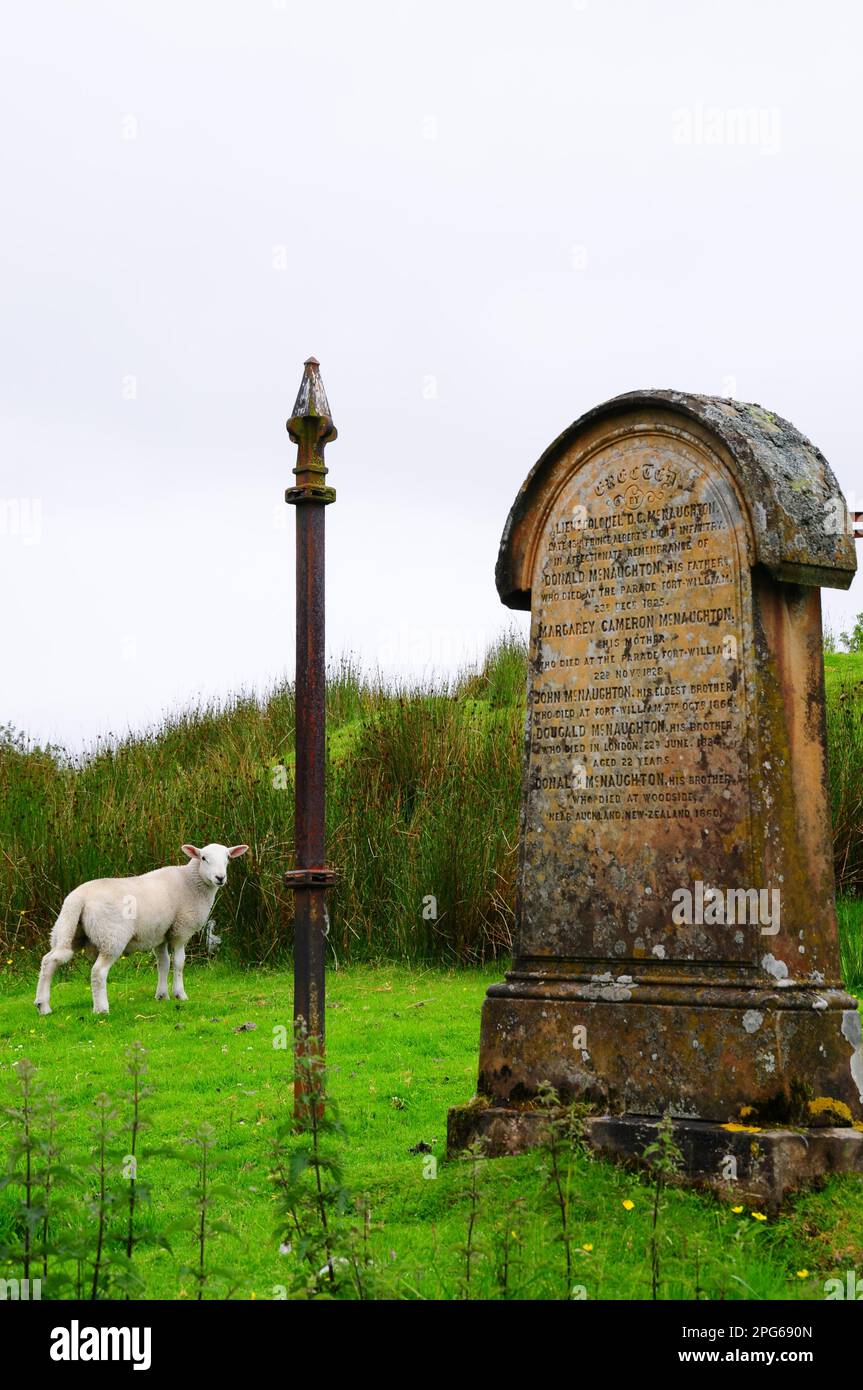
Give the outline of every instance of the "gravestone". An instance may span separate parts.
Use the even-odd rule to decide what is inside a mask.
[[[858,1007],[840,976],[827,777],[820,586],[849,587],[856,568],[854,538],[844,501],[827,461],[792,425],[755,405],[655,390],[619,397],[584,415],[551,445],[528,476],[505,525],[496,574],[501,601],[531,613],[515,954],[506,982],[490,987],[483,1009],[477,1099],[449,1116],[451,1150],[481,1134],[489,1152],[515,1152],[537,1140],[537,1089],[548,1081],[562,1100],[591,1101],[593,1140],[611,1153],[636,1156],[666,1109],[676,1118],[690,1176],[711,1182],[736,1145],[751,1193],[770,1199],[825,1168],[863,1166],[863,1049]],[[818,1129],[818,1144],[807,1145],[801,1131]]]

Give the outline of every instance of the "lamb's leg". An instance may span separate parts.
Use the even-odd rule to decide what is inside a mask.
[[[183,971],[185,959],[185,948],[183,944],[174,946],[173,955],[173,997],[182,1001],[188,1000],[184,989],[183,976]]]
[[[47,1015],[51,1013],[50,998],[51,982],[55,971],[59,965],[66,963],[73,958],[74,952],[72,948],[57,947],[49,951],[42,959],[35,1001],[35,1005],[40,1014]]]
[[[91,982],[93,1001],[93,1013],[107,1013],[109,1009],[106,985],[107,976],[116,956],[100,952],[92,968],[91,975]]]
[[[155,950],[158,970],[158,979],[155,997],[158,1001],[168,999],[168,977],[170,957],[167,942],[162,942]]]

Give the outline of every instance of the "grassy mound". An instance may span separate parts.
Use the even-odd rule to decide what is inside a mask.
[[[428,960],[479,963],[509,953],[513,921],[527,652],[518,637],[499,642],[480,668],[449,684],[398,687],[363,678],[347,662],[331,672],[328,688],[328,858],[341,872],[330,902],[332,960]],[[216,915],[227,953],[256,965],[277,960],[290,944],[291,901],[280,878],[293,861],[293,691],[284,685],[260,700],[245,696],[178,714],[160,727],[72,761],[61,749],[35,749],[8,731],[0,745],[0,963],[43,946],[64,894],[87,878],[136,872],[179,860],[182,842],[249,842],[253,851],[236,865]],[[828,733],[837,879],[842,897],[843,949],[851,983],[863,981],[863,926],[856,902],[863,889],[863,657],[835,655],[827,657]]]
[[[510,948],[524,713],[525,651],[519,640],[501,641],[480,669],[447,686],[387,687],[362,678],[346,663],[331,673],[328,688],[328,857],[341,873],[330,902],[330,944],[337,958],[423,958],[482,961]],[[62,749],[34,749],[8,731],[0,745],[0,948],[5,958],[41,945],[66,893],[85,879],[128,873],[182,860],[181,843],[248,842],[252,846],[217,908],[226,948],[244,960],[262,963],[278,958],[290,939],[290,901],[280,877],[293,862],[293,690],[283,685],[260,701],[247,697],[182,713],[155,729],[72,761]]]

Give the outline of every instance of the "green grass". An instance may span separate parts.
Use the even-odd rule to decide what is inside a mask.
[[[836,652],[825,654],[825,672],[828,694],[832,693],[846,683],[863,683],[863,652],[857,653]]]
[[[863,899],[839,899],[837,903],[841,965],[843,978],[848,988],[863,995]]]
[[[56,977],[53,1015],[39,1020],[31,1004],[33,978],[8,977],[0,987],[0,1082],[12,1096],[12,1063],[28,1056],[71,1111],[64,1130],[67,1151],[79,1169],[87,1146],[87,1112],[100,1088],[116,1095],[125,1089],[124,1048],[138,1039],[147,1047],[153,1096],[143,1104],[154,1123],[142,1146],[177,1142],[205,1119],[217,1129],[216,1179],[231,1191],[221,1204],[238,1235],[219,1237],[212,1259],[231,1268],[236,1298],[271,1298],[294,1257],[279,1255],[273,1233],[275,1207],[267,1175],[267,1148],[277,1121],[290,1107],[290,1053],[273,1048],[273,1028],[291,1027],[291,979],[283,972],[204,965],[187,972],[188,1004],[156,1004],[152,962],[133,959],[114,966],[109,981],[112,1014],[93,1018],[86,971],[80,966]],[[370,1194],[375,1264],[393,1295],[411,1298],[462,1297],[468,1165],[443,1161],[447,1109],[473,1095],[481,1002],[488,983],[500,977],[501,965],[474,970],[362,965],[329,972],[327,1013],[329,1084],[347,1126],[346,1181],[354,1192]],[[822,1192],[793,1200],[778,1221],[762,1222],[694,1192],[671,1190],[662,1219],[662,1297],[821,1299],[825,1279],[858,1267],[863,1216],[863,1183],[833,1178]],[[603,1161],[577,1156],[573,1162],[574,1279],[592,1299],[649,1299],[650,1188],[638,1177]],[[542,1185],[540,1154],[482,1163],[473,1297],[495,1297],[493,1245],[505,1222],[517,1233],[515,1290],[529,1298],[560,1297],[562,1258],[555,1209]],[[192,1297],[193,1285],[177,1268],[193,1254],[191,1235],[171,1230],[188,1209],[189,1172],[168,1157],[157,1157],[143,1163],[140,1175],[153,1185],[153,1208],[142,1223],[172,1236],[173,1253],[142,1249],[139,1264],[150,1297]],[[420,1142],[430,1145],[439,1164],[435,1179],[422,1176],[428,1158],[409,1153]],[[10,1223],[11,1197],[0,1192],[0,1244]],[[7,1148],[13,1129],[7,1120],[0,1127],[0,1154]],[[246,1021],[257,1025],[253,1031],[235,1032]]]

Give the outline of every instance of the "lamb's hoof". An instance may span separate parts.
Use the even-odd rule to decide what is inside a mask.
[[[168,999],[168,994],[167,990],[157,990],[155,994],[155,999],[158,1001],[163,1001]]]
[[[109,1014],[109,1010],[107,1007],[103,1008],[93,1008],[93,1015],[106,1016]]]
[[[51,1014],[52,1012],[50,1005],[42,1004],[37,1001],[35,1004],[37,1011],[41,1016],[46,1016]]]
[[[181,1002],[187,1002],[188,998],[187,993],[174,993],[173,997],[176,1001]]]

